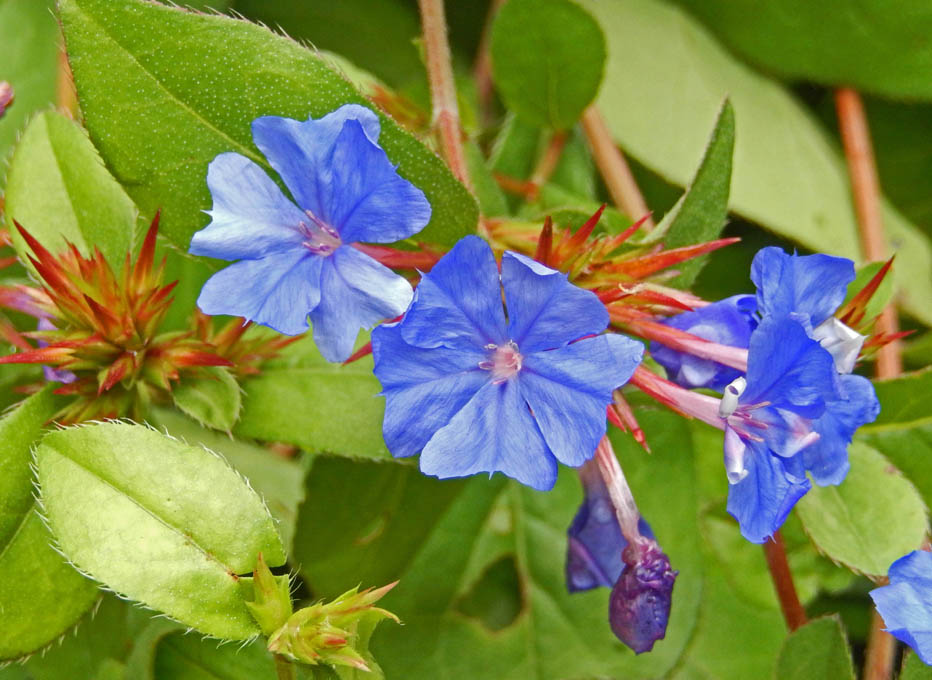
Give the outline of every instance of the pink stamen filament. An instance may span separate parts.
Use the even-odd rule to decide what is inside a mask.
[[[341,237],[336,230],[313,214],[309,209],[304,212],[310,220],[310,224],[301,221],[298,225],[299,232],[308,239],[301,244],[314,254],[326,256],[331,254],[342,245]]]
[[[492,351],[491,359],[479,363],[479,368],[491,371],[493,384],[501,384],[515,375],[521,370],[523,362],[523,356],[519,353],[517,344],[510,340],[501,346],[490,344],[485,348]]]

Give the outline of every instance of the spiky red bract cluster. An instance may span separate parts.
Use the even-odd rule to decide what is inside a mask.
[[[0,363],[38,363],[73,375],[73,380],[56,389],[56,393],[74,397],[57,417],[64,422],[76,422],[93,418],[129,416],[140,419],[151,400],[167,396],[173,383],[208,366],[235,367],[239,359],[241,372],[257,372],[257,362],[270,356],[284,343],[257,341],[239,343],[241,333],[229,330],[215,333],[197,322],[193,330],[160,332],[161,324],[173,300],[171,294],[177,282],[163,285],[165,260],[155,267],[155,250],[159,216],[155,215],[134,264],[128,254],[121,274],[115,273],[98,248],[87,258],[71,243],[60,255],[54,255],[19,224],[14,224],[33,254],[28,258],[41,280],[41,286],[16,285],[0,287],[0,306],[44,320],[50,329],[19,333],[8,327],[7,339],[23,351],[0,358]],[[242,320],[232,320],[230,327],[242,326]],[[32,347],[27,338],[40,346]]]

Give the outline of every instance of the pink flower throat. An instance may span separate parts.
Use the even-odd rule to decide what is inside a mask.
[[[332,227],[313,214],[310,210],[305,210],[305,214],[310,218],[310,224],[301,221],[298,225],[299,232],[307,239],[301,244],[316,255],[329,256],[343,244],[338,232]]]
[[[479,367],[484,370],[490,370],[492,375],[492,382],[496,384],[502,383],[516,375],[522,369],[523,357],[519,352],[517,344],[510,339],[506,344],[501,345],[489,344],[485,348],[491,352],[490,359],[479,363]]]

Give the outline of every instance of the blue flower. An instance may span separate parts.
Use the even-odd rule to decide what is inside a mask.
[[[827,422],[825,435],[814,428],[826,414],[826,405],[843,399],[832,358],[817,342],[809,337],[801,323],[789,317],[779,319],[765,318],[751,336],[747,377],[738,379],[725,390],[719,414],[725,419],[725,465],[729,483],[727,510],[739,521],[742,534],[751,542],[764,542],[783,522],[793,506],[810,488],[804,469],[804,458],[797,455],[826,435],[833,441],[837,441],[836,433],[828,431],[832,423]]]
[[[661,322],[664,324],[719,344],[747,349],[751,333],[758,323],[755,314],[757,304],[754,295],[736,295],[689,312],[680,313]],[[651,356],[666,369],[669,380],[688,388],[708,388],[721,391],[742,372],[714,361],[669,348],[657,342],[652,342],[650,346]]]
[[[911,647],[927,665],[932,665],[932,553],[917,550],[895,561],[889,569],[889,585],[872,590],[870,594],[886,626],[886,630],[898,639]]]
[[[351,246],[356,242],[389,243],[409,237],[425,227],[432,211],[422,191],[399,176],[378,142],[380,126],[377,115],[358,105],[346,105],[320,119],[301,121],[272,116],[260,117],[252,123],[253,140],[286,185],[295,201],[289,200],[259,165],[238,153],[221,153],[209,164],[207,181],[213,200],[210,225],[193,235],[190,253],[237,262],[213,275],[204,285],[197,304],[207,314],[238,315],[292,336],[306,331],[310,315],[314,339],[323,356],[330,361],[342,361],[349,357],[359,329],[402,314],[413,294],[406,280]]]
[[[580,478],[583,484],[584,498],[568,530],[566,569],[566,581],[569,592],[578,592],[600,587],[613,587],[621,575],[623,568],[622,553],[628,544],[622,532],[604,480],[597,470],[592,474],[585,465],[580,471]],[[641,535],[653,539],[653,534],[648,524],[641,518],[637,524]]]
[[[490,247],[478,237],[465,237],[424,276],[403,321],[375,329],[372,337],[375,371],[387,400],[382,434],[395,457],[411,456],[421,451],[420,468],[425,474],[446,478],[498,471],[539,490],[551,489],[557,476],[557,461],[575,467],[590,459],[606,428],[606,407],[612,400],[612,391],[627,381],[642,357],[642,345],[615,333],[599,335],[608,325],[608,313],[595,295],[569,283],[566,276],[517,253],[505,252],[500,274]],[[503,287],[507,318],[502,304]]]

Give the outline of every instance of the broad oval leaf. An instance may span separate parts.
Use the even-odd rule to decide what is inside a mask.
[[[511,0],[500,8],[493,23],[490,46],[495,84],[508,107],[532,123],[562,131],[572,127],[597,94],[602,77],[606,52],[605,39],[597,22],[580,6],[569,0]]]
[[[183,412],[203,425],[226,432],[230,431],[241,413],[242,397],[239,383],[226,367],[208,367],[197,377],[183,379],[172,390],[172,396],[175,406]]]
[[[269,164],[252,142],[250,123],[261,115],[278,115],[304,120],[310,115],[317,118],[347,103],[368,104],[352,85],[311,51],[261,26],[225,17],[202,15],[141,0],[60,0],[59,9],[85,124],[105,161],[146,215],[162,207],[162,235],[185,250],[193,233],[209,222],[203,211],[211,206],[206,180],[207,164],[219,153],[235,150],[270,170]],[[432,207],[431,222],[416,239],[450,245],[476,227],[478,212],[475,201],[435,154],[383,114],[379,142],[402,175],[424,191]]]
[[[868,576],[875,577],[885,576],[891,563],[921,545],[929,528],[926,507],[914,485],[881,454],[871,447],[857,441],[848,448],[851,468],[844,482],[840,486],[814,487],[797,504],[797,511],[806,531],[818,549],[832,559]]]
[[[225,639],[245,639],[259,632],[245,605],[238,575],[252,572],[259,551],[271,566],[283,564],[285,556],[280,537],[262,500],[224,460],[204,448],[187,445],[143,426],[112,422],[68,428],[45,436],[37,449],[36,457],[42,502],[50,525],[63,552],[81,569],[120,594],[138,601],[204,633]]]
[[[61,114],[47,110],[33,118],[15,148],[10,165],[6,191],[6,211],[14,246],[22,259],[31,253],[20,234],[13,227],[14,220],[20,224],[52,252],[64,251],[67,242],[74,244],[86,256],[92,255],[95,247],[99,248],[113,268],[118,272],[133,244],[136,221],[136,206],[108,172],[86,134],[78,125]]]
[[[682,10],[655,0],[628,0],[621,2],[583,0],[582,4],[597,18],[605,34],[611,36],[603,86],[597,102],[616,140],[633,157],[668,181],[685,186],[691,177],[723,98],[727,95],[735,110],[737,125],[730,202],[731,210],[811,249],[859,260],[859,243],[846,168],[838,151],[809,113],[776,82],[757,73],[734,59],[698,22]],[[932,248],[923,235],[888,205],[883,212],[889,250],[897,255],[894,273],[903,307],[925,323],[932,323]]]
[[[786,639],[778,657],[775,678],[782,680],[808,680],[812,678],[830,678],[834,680],[854,680],[855,676],[849,646],[840,619],[836,616],[813,620],[790,634]]]
[[[97,588],[69,565],[50,545],[53,539],[39,517],[34,499],[33,475],[31,469],[31,447],[41,435],[45,424],[54,414],[58,405],[49,387],[22,402],[0,420],[0,604],[0,660],[21,657],[48,645],[74,625],[100,595]]]

